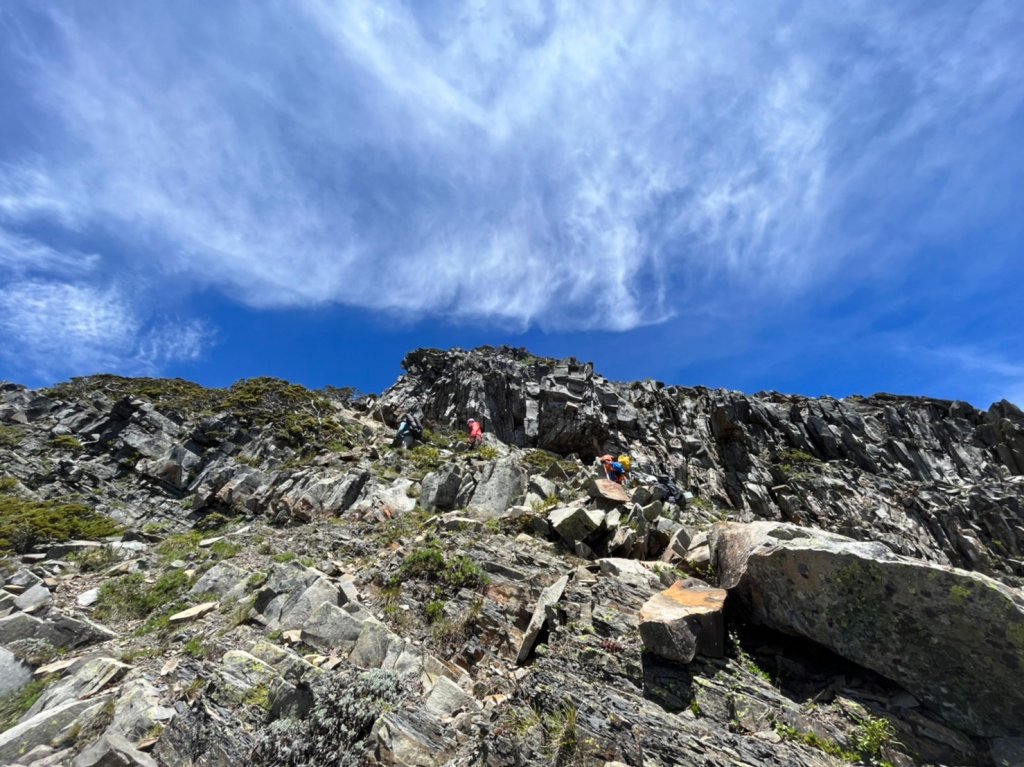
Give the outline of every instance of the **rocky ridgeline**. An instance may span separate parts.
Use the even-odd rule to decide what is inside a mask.
[[[597,455],[628,450],[641,472],[671,476],[697,494],[696,503],[723,509],[735,520],[769,519],[822,528],[865,540],[880,540],[898,553],[979,571],[1020,584],[1024,569],[1024,412],[1005,400],[982,412],[963,402],[885,395],[832,399],[665,386],[653,381],[614,383],[595,373],[591,364],[535,358],[522,350],[485,348],[468,352],[424,349],[410,353],[402,363],[408,372],[381,398],[382,411],[393,418],[406,409],[422,411],[427,418],[456,424],[468,413],[482,419],[487,429],[507,444],[575,454],[588,461]]]
[[[518,350],[485,348],[471,352],[421,350],[406,357],[407,374],[382,396],[353,400],[345,390],[311,391],[267,378],[212,391],[180,380],[86,377],[43,391],[0,386],[0,731],[0,763],[23,765],[395,765],[509,767],[525,765],[992,765],[1024,764],[1024,602],[1020,590],[1022,416],[1006,402],[983,414],[962,403],[883,396],[835,401],[607,382],[585,364],[538,359]],[[638,471],[627,489],[597,478],[593,456],[629,448]],[[396,418],[408,408],[424,415],[425,443],[407,451],[391,447]],[[469,415],[484,420],[485,447],[468,452],[460,429]]]

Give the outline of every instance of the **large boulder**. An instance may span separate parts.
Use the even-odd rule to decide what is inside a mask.
[[[839,535],[771,521],[748,524],[720,523],[710,533],[711,556],[721,584],[754,621],[786,633],[806,637],[897,682],[953,725],[972,735],[986,737],[1024,735],[1024,686],[1020,683],[1024,665],[1024,600],[1019,593],[986,576],[896,555],[880,543],[855,541]]]
[[[630,496],[622,485],[607,479],[593,478],[587,484],[585,488],[590,497],[615,504],[626,504],[630,502]]]
[[[487,465],[477,482],[475,490],[468,504],[468,508],[484,512],[493,516],[502,514],[510,507],[524,499],[527,483],[527,475],[515,459],[510,456],[495,460]]]

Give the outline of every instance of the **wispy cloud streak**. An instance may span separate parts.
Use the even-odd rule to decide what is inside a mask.
[[[615,3],[434,4],[305,0],[293,6],[240,3],[107,4],[101,13],[73,4],[18,4],[0,13],[16,61],[21,96],[42,118],[48,148],[0,158],[0,215],[9,239],[34,220],[77,231],[91,227],[118,232],[150,274],[173,274],[182,286],[210,287],[253,307],[337,304],[562,329],[638,327],[687,311],[708,314],[735,302],[784,301],[821,286],[851,264],[901,258],[906,246],[889,240],[894,227],[931,234],[977,219],[1008,203],[983,194],[989,139],[1005,139],[1024,102],[1024,12],[1013,2],[882,4],[800,8],[784,3],[721,4]],[[42,283],[28,282],[4,296],[30,298]],[[122,256],[109,251],[96,274],[108,275]],[[21,245],[18,258],[61,261]],[[66,289],[73,290],[75,265],[68,263]]]

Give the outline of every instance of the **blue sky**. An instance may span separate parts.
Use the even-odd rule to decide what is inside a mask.
[[[983,407],[1002,397],[1024,404],[1024,340],[1020,310],[1024,270],[1024,8],[1014,0],[885,3],[709,2],[371,2],[320,0],[167,3],[7,0],[0,13],[0,377],[37,385],[92,372],[182,376],[214,386],[257,374],[378,391],[396,378],[403,353],[418,346],[518,345],[546,355],[586,358],[612,378],[839,396],[886,391],[965,399]]]

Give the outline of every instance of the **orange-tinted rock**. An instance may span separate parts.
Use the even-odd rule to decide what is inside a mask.
[[[724,649],[724,622],[723,611],[726,595],[724,590],[711,587],[694,578],[675,583],[646,602],[640,612],[640,632],[646,649],[662,657],[687,664],[697,655],[722,657]]]

